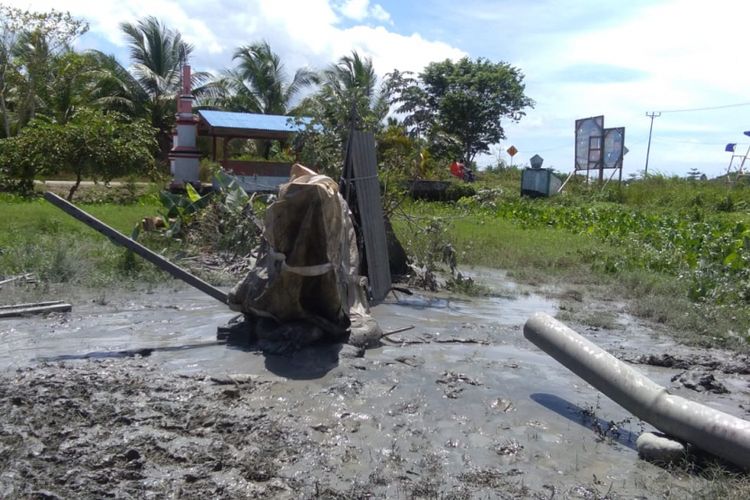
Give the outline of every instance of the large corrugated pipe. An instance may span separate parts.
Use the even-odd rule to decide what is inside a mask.
[[[653,382],[638,371],[622,362],[552,317],[542,313],[536,313],[525,323],[523,336],[610,398],[635,415],[666,434],[694,444],[699,448],[721,457],[746,470],[750,470],[750,422],[669,393],[665,388]]]

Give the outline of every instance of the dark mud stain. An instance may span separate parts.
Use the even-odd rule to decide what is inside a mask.
[[[632,357],[623,357],[622,359],[631,363],[685,370],[700,367],[710,370],[719,371],[726,374],[736,374],[745,375],[750,374],[750,357],[742,354],[738,354],[729,359],[721,359],[713,357],[709,355],[699,354],[683,356],[675,356],[671,354],[665,353],[660,355],[651,354]]]
[[[359,431],[358,416],[348,412],[330,415],[323,422],[309,423],[308,412],[298,411],[274,388],[278,383],[246,375],[180,375],[163,372],[147,359],[109,359],[71,363],[47,363],[3,375],[0,383],[0,498],[141,498],[148,497],[207,498],[364,498],[388,496],[388,490],[410,498],[427,497],[471,498],[503,484],[504,491],[527,494],[533,491],[522,485],[518,472],[498,469],[453,475],[444,470],[442,456],[426,451],[416,463],[408,462],[395,441],[378,466],[350,479],[345,471],[357,463],[362,450],[349,445],[344,435]],[[340,373],[316,397],[357,398],[365,389],[362,381]],[[404,401],[394,404],[385,415],[410,417],[424,410],[420,401]],[[519,453],[524,447],[510,440],[496,452],[507,456]],[[445,373],[450,383],[472,383],[464,375]],[[426,439],[417,428],[406,427],[403,432]],[[338,442],[341,449],[329,448],[332,442]]]
[[[698,392],[710,392],[716,394],[727,394],[730,392],[725,385],[718,381],[713,374],[703,371],[698,371],[690,370],[678,374],[672,377],[671,381],[676,384]]]

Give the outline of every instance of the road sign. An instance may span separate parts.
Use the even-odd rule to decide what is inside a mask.
[[[511,157],[515,156],[518,152],[517,148],[515,146],[511,145],[506,151]]]

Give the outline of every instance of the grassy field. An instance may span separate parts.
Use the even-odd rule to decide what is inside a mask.
[[[127,279],[157,279],[157,271],[127,256],[126,252],[92,229],[40,198],[32,199],[23,199],[8,195],[0,195],[0,275],[6,276],[33,273],[44,283],[66,282],[91,286],[104,286]],[[155,215],[159,208],[158,202],[149,196],[136,203],[125,205],[117,205],[109,203],[81,204],[82,208],[109,225],[128,235],[144,216]]]
[[[478,195],[451,203],[406,202],[392,220],[397,234],[416,264],[437,267],[451,253],[460,266],[484,266],[505,269],[513,279],[522,283],[555,285],[562,289],[575,288],[593,300],[616,300],[627,303],[628,312],[663,325],[689,342],[704,345],[721,345],[745,351],[750,339],[750,187],[745,186],[654,177],[628,185],[601,190],[573,184],[565,194],[549,199],[528,200],[519,198],[519,171],[485,175],[477,185]],[[33,272],[45,283],[69,283],[87,286],[105,286],[124,281],[157,281],[163,276],[152,266],[131,255],[102,236],[41,199],[23,199],[0,194],[0,277]],[[114,193],[100,188],[81,193],[80,206],[127,235],[143,217],[157,214],[163,209],[153,189],[143,196],[124,189]],[[163,237],[140,235],[150,248],[172,254],[191,251],[184,243]]]
[[[479,184],[478,195],[453,203],[410,203],[404,209],[405,216],[394,218],[394,227],[412,255],[421,256],[421,261],[440,261],[440,241],[450,243],[457,253],[459,265],[504,268],[517,281],[534,284],[544,283],[581,289],[592,299],[626,301],[629,313],[662,324],[688,342],[703,345],[720,345],[747,351],[750,338],[750,217],[747,211],[750,190],[746,186],[693,182],[682,179],[653,178],[631,185],[603,190],[572,186],[568,193],[549,199],[520,199],[517,172],[509,172]]]

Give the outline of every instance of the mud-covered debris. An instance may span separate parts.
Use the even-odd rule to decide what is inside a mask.
[[[234,374],[230,375],[212,376],[209,378],[211,382],[217,385],[245,385],[253,383],[251,376],[246,374]]]
[[[436,382],[445,386],[444,391],[447,398],[456,399],[464,389],[463,385],[465,384],[475,386],[481,386],[482,383],[464,374],[451,371],[445,371]]]
[[[676,440],[670,438],[663,434],[659,433],[644,432],[637,438],[636,445],[640,457],[646,460],[659,464],[668,464],[673,463],[685,457],[686,453],[686,448],[684,444]]]
[[[471,470],[460,475],[458,480],[471,486],[489,488],[502,488],[505,493],[511,495],[507,498],[511,498],[514,493],[520,496],[528,495],[529,491],[523,484],[513,479],[516,476],[523,475],[523,472],[515,468],[505,471],[495,468],[479,469]]]
[[[363,385],[360,381],[353,377],[347,376],[341,376],[336,381],[327,391],[329,394],[347,397],[359,395],[362,389]]]
[[[421,407],[420,402],[416,400],[410,400],[397,403],[392,408],[387,411],[388,415],[393,416],[405,414],[411,415],[415,415],[420,411]]]
[[[721,359],[711,355],[697,355],[675,356],[668,353],[664,353],[659,355],[654,354],[635,356],[637,357],[622,357],[623,360],[631,363],[685,370],[690,370],[699,367],[703,368],[707,370],[720,371],[726,374],[750,374],[750,357],[742,354],[735,354],[729,359]]]
[[[399,356],[395,358],[395,361],[406,365],[412,367],[419,367],[425,364],[424,359],[413,355],[409,356]]]
[[[694,365],[690,361],[676,357],[670,354],[665,353],[660,355],[651,354],[639,356],[629,361],[638,364],[644,364],[652,366],[681,369],[685,370],[689,369]]]
[[[711,372],[689,370],[673,376],[670,381],[675,382],[684,387],[699,392],[710,392],[716,394],[726,394],[730,392],[722,383],[715,379]]]
[[[448,338],[435,338],[433,341],[436,343],[449,343],[466,344],[470,344],[489,345],[489,342],[485,340],[473,338],[453,337]]]
[[[499,444],[494,447],[494,451],[499,455],[504,456],[514,456],[518,454],[524,447],[515,440],[510,440],[501,445]]]
[[[507,413],[515,410],[515,408],[512,401],[508,399],[501,398],[497,398],[490,403],[490,407],[493,409],[498,410],[504,413]]]

